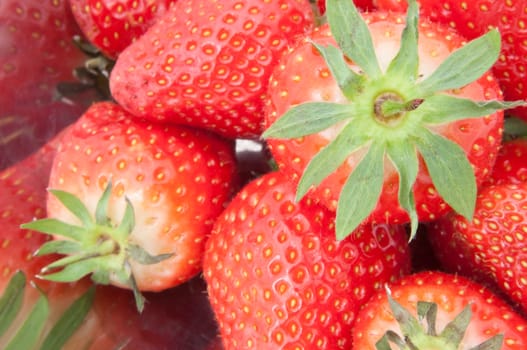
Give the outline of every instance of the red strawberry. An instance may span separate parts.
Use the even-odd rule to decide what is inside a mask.
[[[262,131],[263,119],[263,103],[270,73],[282,52],[301,33],[313,26],[312,10],[307,0],[180,0],[139,39],[124,50],[117,60],[110,78],[110,88],[115,99],[132,114],[152,120],[186,124],[210,129],[228,137],[257,138]]]
[[[473,220],[468,221],[454,212],[430,224],[428,231],[430,241],[444,269],[469,276],[489,285],[496,286],[514,302],[527,311],[527,288],[525,254],[527,247],[525,236],[525,229],[527,225],[527,182],[514,184],[490,185],[484,188],[479,192],[476,204],[476,209]]]
[[[21,160],[36,150],[63,128],[78,118],[93,99],[100,98],[95,89],[88,89],[83,92],[78,92],[74,98],[67,94],[73,92],[67,89],[58,90],[57,85],[62,82],[77,82],[77,87],[82,86],[73,75],[74,68],[82,65],[87,56],[73,44],[73,36],[81,34],[72,16],[66,0],[2,0],[0,4],[0,122],[0,169]]]
[[[406,19],[397,13],[383,12],[359,13],[350,0],[327,0],[327,15],[329,23],[316,29],[283,56],[271,78],[266,123],[268,127],[263,136],[267,139],[278,166],[298,184],[297,199],[306,195],[337,211],[336,236],[341,238],[364,221],[383,223],[412,223],[412,236],[419,222],[432,220],[453,209],[467,217],[472,215],[477,187],[490,172],[500,145],[503,120],[502,108],[518,105],[499,102],[501,95],[497,84],[487,71],[498,56],[500,38],[496,30],[464,46],[464,39],[439,24],[418,20],[417,5],[413,0]]]
[[[118,1],[112,0],[69,0],[73,14],[77,22],[88,40],[103,53],[110,58],[115,58],[128,46],[145,32],[176,0],[141,0],[137,1],[123,0]]]
[[[295,203],[294,188],[283,173],[273,171],[251,182],[239,192],[216,222],[212,233],[207,242],[203,268],[211,303],[217,319],[225,349],[351,349],[351,330],[358,308],[384,283],[395,279],[408,272],[410,264],[406,230],[402,227],[385,225],[362,226],[341,241],[336,241],[334,233],[334,213],[308,199]]]
[[[360,9],[366,11],[372,10],[375,9],[374,2],[376,0],[353,0],[354,4]],[[316,0],[319,11],[320,14],[324,14],[326,10],[326,0]]]
[[[496,162],[493,168],[492,173],[488,181],[489,184],[515,183],[527,181],[527,139],[521,138],[508,140],[503,143],[496,159]]]
[[[25,227],[51,234],[58,239],[42,247],[38,253],[57,252],[67,254],[64,258],[48,265],[44,272],[44,278],[64,282],[76,280],[90,273],[94,281],[103,284],[109,283],[133,289],[138,299],[138,307],[142,309],[142,299],[138,291],[160,291],[182,283],[200,272],[204,244],[214,220],[230,197],[235,179],[235,161],[232,143],[208,133],[178,126],[164,126],[134,119],[118,105],[108,102],[94,104],[73,126],[63,138],[50,175],[49,186],[52,191],[47,203],[47,219],[26,224]]]
[[[438,272],[426,271],[404,277],[389,286],[389,292],[383,291],[377,292],[364,306],[358,315],[356,324],[353,331],[354,348],[364,350],[384,350],[395,349],[389,345],[396,346],[394,340],[400,341],[400,348],[418,349],[474,349],[481,344],[486,344],[476,349],[500,350],[525,349],[527,345],[527,321],[488,289],[468,279],[459,276]]]
[[[527,0],[493,0],[489,1],[481,0],[464,1],[456,0],[418,0],[423,16],[429,17],[433,21],[443,23],[451,27],[468,39],[473,39],[485,33],[491,28],[498,28],[503,40],[503,45],[499,59],[493,67],[493,71],[503,90],[506,100],[527,100],[527,72],[525,64],[527,53],[525,22],[527,22]],[[407,1],[398,0],[375,0],[377,7],[386,10],[405,10]],[[520,107],[510,112],[517,116],[527,120],[527,107]]]

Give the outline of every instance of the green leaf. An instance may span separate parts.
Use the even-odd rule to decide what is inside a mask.
[[[419,163],[415,146],[408,142],[401,142],[399,143],[389,143],[387,149],[387,155],[395,167],[399,175],[398,201],[401,206],[409,214],[411,225],[410,241],[414,238],[419,224],[413,192],[413,186],[416,180],[419,169]]]
[[[98,202],[96,207],[95,216],[96,224],[103,226],[110,226],[110,220],[108,216],[108,205],[111,194],[112,185],[111,181],[109,181],[103,193]]]
[[[419,64],[418,49],[418,6],[416,0],[410,0],[408,3],[408,8],[406,20],[406,25],[403,31],[401,41],[401,45],[397,55],[390,63],[386,75],[400,77],[404,79],[410,79],[414,80],[417,77]]]
[[[504,340],[504,335],[502,334],[497,334],[484,342],[468,350],[498,350],[502,349],[503,344]]]
[[[417,313],[420,321],[424,319],[426,320],[428,326],[427,329],[427,334],[431,336],[437,336],[436,327],[436,323],[437,317],[438,307],[437,303],[432,302],[418,301],[417,304]]]
[[[314,42],[312,44],[321,54],[324,58],[334,78],[345,96],[350,100],[351,100],[363,90],[365,79],[363,76],[356,73],[351,69],[344,58],[342,51],[331,45],[325,47]]]
[[[134,276],[130,275],[129,281],[129,285],[130,285],[133,292],[136,304],[136,307],[140,314],[144,309],[145,297],[143,296],[138,287]]]
[[[41,335],[49,314],[49,307],[47,299],[42,293],[33,307],[30,314],[23,324],[11,340],[4,350],[10,350],[33,349]]]
[[[433,73],[417,85],[424,96],[435,92],[458,88],[462,87],[474,81],[480,77],[491,68],[498,58],[501,47],[501,38],[499,33],[496,29],[492,29],[486,34],[478,38],[473,40],[450,54]]]
[[[472,118],[477,118],[492,114],[498,111],[525,105],[525,101],[516,101],[508,102],[495,100],[481,101],[475,101],[443,94],[436,94],[425,99],[423,103],[418,107],[418,111],[424,116],[423,121],[429,124],[434,124],[449,123],[454,121]]]
[[[341,192],[338,204],[336,222],[336,236],[339,240],[343,239],[354,231],[368,216],[373,210],[377,204],[381,191],[384,180],[384,156],[385,148],[383,144],[374,143],[369,146],[368,151],[352,172],[345,183]]]
[[[135,226],[135,214],[133,206],[131,202],[128,198],[125,198],[126,202],[125,212],[122,219],[118,229],[116,232],[120,234],[119,239],[123,240],[130,235],[133,230]]]
[[[41,350],[52,350],[61,349],[67,341],[70,338],[83,322],[92,306],[95,295],[95,287],[92,287],[80,297],[71,304],[47,335],[40,349]]]
[[[147,265],[156,264],[170,258],[175,254],[169,253],[156,255],[152,255],[146,251],[143,247],[134,244],[130,244],[127,249],[130,257],[134,260],[142,264]]]
[[[467,158],[463,149],[455,143],[431,132],[427,129],[421,128],[420,132],[416,133],[420,136],[417,140],[417,147],[425,162],[434,185],[439,194],[447,204],[449,204],[455,211],[471,221],[475,207],[476,195],[477,190],[475,176],[471,165]]]
[[[21,228],[26,229],[37,231],[44,234],[53,235],[58,235],[69,238],[76,241],[80,241],[84,237],[86,233],[86,229],[85,228],[69,224],[56,219],[50,218],[43,218],[45,219],[35,220],[21,225]]]
[[[378,79],[382,74],[378,61],[369,29],[364,20],[352,1],[346,0],[327,0],[327,9],[326,14],[332,34],[343,53],[362,69],[371,79]]]
[[[406,336],[422,334],[422,328],[418,320],[405,308],[395,300],[392,298],[391,293],[387,293],[387,297],[390,308],[393,315],[400,327],[402,334]]]
[[[453,349],[457,349],[460,345],[470,321],[472,314],[471,306],[467,305],[453,320],[448,323],[440,334],[440,337],[444,339],[447,344],[451,345]]]
[[[100,261],[105,257],[93,258],[81,258],[77,256],[71,256],[59,260],[47,266],[42,272],[45,274],[39,275],[40,278],[57,282],[73,282],[77,281],[93,272],[104,268],[104,263]],[[58,267],[64,267],[57,272],[51,273],[47,272]]]
[[[509,117],[505,119],[504,128],[504,137],[511,138],[521,137],[524,138],[527,136],[527,122],[521,118],[515,117]]]
[[[58,253],[59,254],[73,254],[82,251],[82,246],[78,242],[66,240],[52,240],[45,243],[36,251],[35,256],[39,256]]]
[[[13,322],[21,307],[24,296],[24,290],[26,283],[26,278],[23,272],[17,271],[11,278],[0,299],[0,336],[3,335]]]
[[[65,206],[65,207],[81,221],[82,225],[88,228],[94,227],[95,223],[90,213],[86,207],[78,197],[72,194],[65,191],[53,189],[49,191]]]
[[[316,133],[326,129],[341,121],[352,118],[354,109],[352,105],[323,102],[309,102],[297,105],[291,108],[272,124],[262,135],[263,138],[294,138]]]
[[[313,157],[306,167],[297,187],[296,200],[300,200],[307,192],[311,186],[317,186],[325,178],[339,167],[346,159],[349,155],[367,142],[367,137],[366,139],[357,127],[356,129],[353,123],[348,123],[343,129],[332,142],[331,142]]]

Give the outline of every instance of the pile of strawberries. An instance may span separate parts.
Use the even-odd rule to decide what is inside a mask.
[[[2,147],[0,178],[0,349],[358,349],[527,349],[527,159],[527,30],[527,1],[339,0],[97,0],[4,0],[0,6],[0,143]]]

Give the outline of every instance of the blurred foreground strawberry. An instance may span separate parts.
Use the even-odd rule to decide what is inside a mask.
[[[41,146],[58,132],[78,118],[92,101],[101,98],[97,89],[93,88],[94,82],[88,79],[89,74],[82,76],[74,76],[74,69],[82,67],[87,57],[74,43],[74,36],[81,34],[71,14],[67,0],[1,0],[0,5],[0,146],[0,169],[26,157]],[[78,73],[88,73],[81,68]]]

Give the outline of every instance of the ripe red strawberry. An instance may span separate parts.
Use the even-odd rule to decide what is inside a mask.
[[[459,276],[438,272],[427,271],[403,277],[389,286],[389,291],[378,291],[364,306],[357,316],[357,321],[353,331],[354,348],[364,350],[385,350],[394,349],[396,338],[402,344],[412,344],[403,348],[422,349],[489,349],[500,350],[525,349],[527,345],[527,320],[523,318],[508,305],[488,289],[468,279]]]
[[[519,138],[518,139],[506,140],[503,144],[496,159],[496,162],[493,168],[492,173],[488,180],[488,184],[517,183],[527,181],[527,139]]]
[[[374,0],[353,0],[354,4],[360,9],[364,11],[369,11],[375,9]],[[326,9],[326,0],[317,0],[317,4],[319,11],[319,13],[323,15],[325,13]]]
[[[73,37],[81,33],[71,14],[67,0],[2,0],[0,4],[0,126],[0,170],[24,158],[35,151],[60,130],[78,118],[93,99],[100,98],[93,88],[82,92],[78,91],[74,99],[66,93],[73,92],[67,89],[59,91],[56,86],[62,82],[78,82],[73,74],[74,68],[81,66],[87,56],[73,43]]]
[[[445,0],[440,1],[432,0],[419,0],[422,14],[434,21],[446,24],[468,39],[473,39],[485,33],[491,28],[498,28],[503,40],[503,44],[499,60],[494,64],[493,71],[504,92],[504,97],[509,100],[527,100],[527,72],[524,59],[527,55],[527,31],[525,31],[525,22],[527,22],[527,0],[493,0],[489,1],[479,0],[475,1]],[[386,10],[404,10],[407,2],[399,0],[375,0],[377,7]],[[527,107],[518,107],[510,113],[527,120]]]
[[[218,322],[225,349],[351,349],[351,329],[358,309],[370,296],[386,282],[393,280],[408,272],[410,264],[406,230],[398,225],[362,226],[340,242],[334,238],[334,213],[308,199],[295,203],[294,188],[282,172],[273,172],[264,175],[250,183],[239,192],[216,222],[206,246],[203,268],[211,304]]]
[[[38,253],[56,252],[66,254],[64,258],[46,266],[43,278],[64,282],[73,281],[89,274],[95,282],[103,284],[109,283],[132,289],[138,299],[138,308],[142,309],[142,298],[138,291],[160,291],[182,283],[200,272],[205,240],[217,215],[223,210],[224,204],[230,197],[235,180],[235,161],[232,143],[209,133],[179,126],[164,126],[134,119],[119,106],[110,102],[94,104],[65,134],[55,158],[49,181],[51,192],[47,202],[47,218],[23,226],[52,235],[57,239],[42,247]]]
[[[88,40],[103,53],[110,58],[116,58],[124,49],[138,38],[177,0],[141,0],[137,1],[123,0],[118,1],[112,0],[69,0],[73,14],[77,22]]]
[[[438,258],[446,270],[470,276],[486,284],[497,287],[515,303],[527,311],[527,281],[525,277],[527,271],[524,263],[527,246],[525,235],[525,227],[527,227],[527,182],[514,184],[488,185],[479,192],[476,204],[476,210],[472,221],[468,221],[459,215],[452,213],[430,224],[428,231],[430,241]]]
[[[412,236],[419,222],[432,220],[453,209],[467,217],[472,215],[477,187],[490,172],[500,145],[503,122],[502,108],[518,105],[499,102],[501,92],[488,69],[499,55],[500,35],[496,30],[463,46],[465,40],[447,28],[425,20],[418,23],[418,8],[413,0],[406,19],[400,14],[387,12],[359,13],[350,0],[327,0],[327,15],[329,23],[316,29],[283,56],[271,78],[266,123],[268,127],[263,136],[267,139],[278,166],[298,184],[297,199],[306,195],[337,211],[336,236],[342,238],[362,222],[393,223],[412,222]]]
[[[270,73],[282,52],[301,33],[313,26],[312,10],[308,0],[178,0],[143,36],[124,50],[117,60],[110,78],[110,88],[115,99],[132,114],[152,120],[192,125],[209,129],[229,137],[256,138],[262,133],[263,119],[263,103]]]

